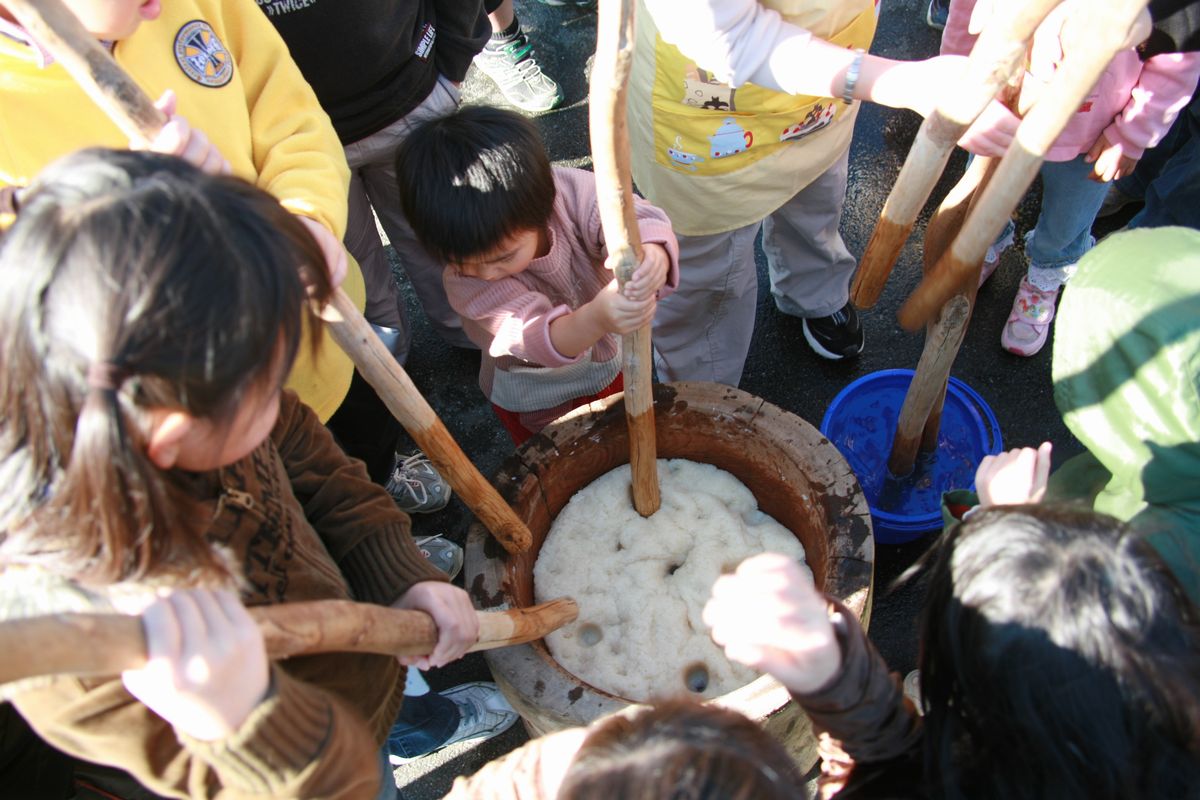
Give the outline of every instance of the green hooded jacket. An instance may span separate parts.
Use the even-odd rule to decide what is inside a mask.
[[[1091,499],[1094,509],[1127,521],[1148,536],[1194,602],[1200,606],[1200,232],[1184,227],[1130,230],[1108,238],[1079,261],[1079,269],[1063,293],[1055,332],[1052,369],[1055,401],[1068,427],[1088,451],[1064,464],[1052,475],[1049,496]]]

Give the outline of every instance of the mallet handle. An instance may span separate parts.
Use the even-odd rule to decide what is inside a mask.
[[[1012,212],[1037,174],[1047,151],[1084,100],[1115,54],[1127,46],[1127,38],[1147,0],[1108,0],[1103,7],[1079,20],[1076,41],[1088,41],[1088,46],[1075,49],[1066,56],[1044,92],[1038,97],[1018,128],[1015,140],[1002,159],[996,172],[969,213],[961,232],[933,270],[929,271],[898,312],[898,319],[906,330],[915,330],[928,322],[978,266],[988,247],[1000,233]]]
[[[401,610],[353,601],[329,600],[255,607],[248,610],[262,632],[269,657],[274,660],[317,653],[352,652],[394,655],[424,655],[434,650],[438,632],[431,616],[421,611]],[[36,676],[63,674],[82,676],[114,675],[122,670],[142,666],[146,657],[146,644],[140,617],[120,614],[79,614],[50,615],[0,623],[0,685]],[[509,646],[539,639],[577,617],[577,604],[567,597],[534,606],[502,612],[477,612],[481,631],[471,651]]]
[[[913,228],[918,215],[941,175],[957,141],[997,94],[1023,69],[1027,43],[1042,20],[1062,0],[1014,0],[1010,13],[1000,16],[982,31],[970,55],[963,79],[922,123],[897,180],[885,203],[879,220],[861,260],[851,290],[851,299],[859,308],[870,308],[876,304],[898,256]]]
[[[628,130],[626,115],[626,91],[634,39],[633,0],[601,0],[598,17],[597,40],[589,100],[589,124],[601,222],[609,255],[608,262],[623,287],[641,261],[642,253],[633,201]],[[651,516],[661,504],[657,472],[656,437],[652,398],[651,359],[651,325],[647,325],[623,337],[622,346],[625,409],[629,428],[633,503],[640,515]]]

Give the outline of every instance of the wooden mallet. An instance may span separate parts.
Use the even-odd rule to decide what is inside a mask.
[[[1027,43],[1042,20],[1062,0],[1014,0],[1014,5],[982,31],[971,53],[961,83],[950,91],[921,125],[896,182],[885,203],[879,220],[862,258],[851,288],[851,299],[858,308],[870,308],[876,304],[898,256],[913,228],[918,215],[943,172],[956,143],[997,94],[1023,70]]]
[[[633,202],[629,142],[626,114],[626,87],[631,64],[634,36],[633,0],[600,0],[596,50],[591,79],[589,124],[601,222],[609,255],[607,263],[623,288],[641,261],[642,254]],[[639,514],[647,518],[660,508],[651,369],[651,324],[622,338],[624,402],[629,431],[633,503]]]
[[[330,333],[456,493],[509,553],[518,553],[530,548],[532,540],[531,532],[469,460],[405,372],[379,340],[350,298],[339,288],[324,313]],[[150,98],[83,27],[76,17],[58,0],[4,0],[5,5],[23,27],[42,44],[131,140],[147,142],[153,139],[167,120],[154,106]]]
[[[959,288],[981,261],[988,247],[999,235],[1014,209],[1036,176],[1046,153],[1088,94],[1115,54],[1129,46],[1128,38],[1148,0],[1107,0],[1086,15],[1072,20],[1078,41],[1087,41],[1088,46],[1075,48],[1065,58],[1044,92],[1035,101],[1019,127],[1014,142],[1002,159],[995,173],[972,208],[959,234],[932,270],[928,271],[897,314],[903,328],[914,330],[926,324]]]
[[[269,657],[274,660],[317,653],[350,652],[396,655],[425,655],[432,652],[437,640],[437,629],[428,613],[339,600],[326,600],[256,607],[247,609],[261,630]],[[120,614],[89,614],[78,613],[40,616],[0,623],[0,685],[33,677],[54,675],[103,676],[142,666],[146,658],[146,642],[140,617]],[[573,599],[561,598],[534,606],[502,612],[477,612],[481,633],[470,651],[504,647],[536,640],[577,618],[578,608]]]

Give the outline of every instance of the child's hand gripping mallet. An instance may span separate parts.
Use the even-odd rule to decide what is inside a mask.
[[[641,260],[642,255],[633,203],[629,143],[626,116],[626,88],[631,62],[634,37],[632,0],[601,0],[598,17],[597,42],[589,96],[589,124],[601,222],[609,254],[608,262],[623,289]],[[643,516],[651,516],[660,506],[651,374],[651,325],[647,324],[622,340],[624,399],[630,439],[630,457],[634,508]]]
[[[518,553],[530,548],[532,541],[530,531],[468,459],[410,379],[378,339],[353,302],[339,288],[324,313],[331,334],[449,484],[508,552]],[[146,94],[85,29],[60,0],[5,0],[5,5],[28,32],[56,58],[88,94],[132,141],[150,142],[167,121]]]
[[[950,88],[935,110],[922,123],[895,184],[886,201],[879,220],[861,260],[851,288],[851,299],[858,308],[870,308],[876,304],[898,256],[913,228],[918,215],[943,172],[955,144],[995,97],[1023,69],[1027,43],[1042,20],[1062,0],[1028,0],[1016,4],[982,31],[970,55],[966,71],[959,86]]]
[[[438,632],[431,616],[423,611],[403,610],[338,599],[254,607],[247,610],[260,628],[269,658],[274,660],[317,653],[340,652],[372,653],[399,656],[430,654],[437,643]],[[48,615],[0,623],[0,686],[33,677],[66,674],[80,676],[114,675],[143,665],[146,658],[146,642],[140,617],[120,614],[79,614]],[[573,599],[561,598],[538,605],[501,612],[478,612],[479,637],[469,651],[491,649],[534,641],[576,619],[579,610]]]

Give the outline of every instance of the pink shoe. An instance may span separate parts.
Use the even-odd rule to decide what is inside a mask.
[[[982,264],[978,286],[982,287],[999,265],[1000,257],[1005,250],[1013,244],[1015,229],[1005,236],[999,242],[989,245]]]
[[[1020,356],[1032,356],[1039,352],[1045,344],[1055,312],[1058,290],[1046,292],[1036,288],[1023,277],[1009,317],[1001,336],[1001,345],[1006,350]]]

